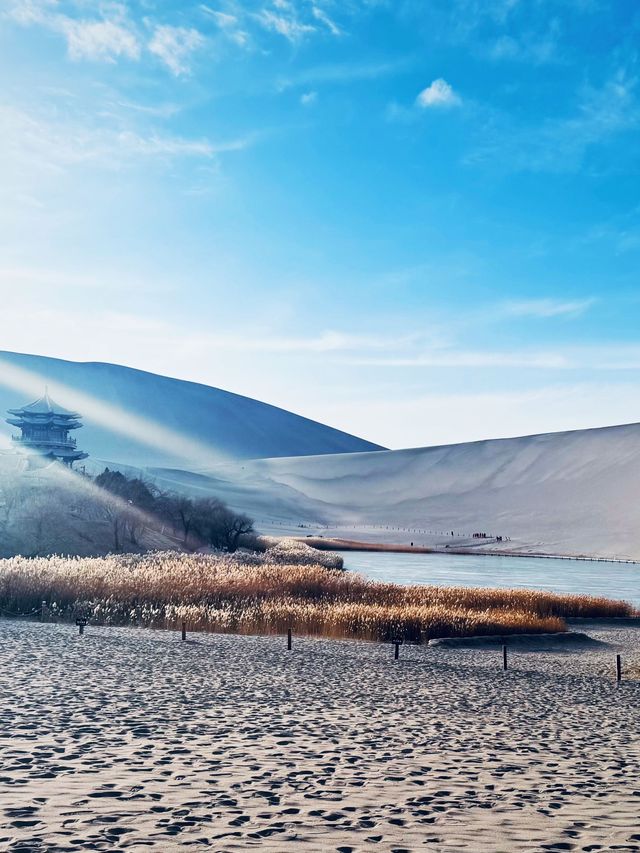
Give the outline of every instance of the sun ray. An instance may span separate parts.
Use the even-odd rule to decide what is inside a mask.
[[[227,461],[227,455],[206,444],[168,428],[154,421],[102,400],[95,396],[54,380],[47,376],[11,364],[0,357],[0,384],[27,396],[40,397],[46,384],[51,395],[66,406],[80,412],[84,418],[97,423],[110,430],[154,449],[173,452],[185,466],[200,467]]]

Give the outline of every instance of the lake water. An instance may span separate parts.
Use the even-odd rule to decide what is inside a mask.
[[[640,607],[640,565],[609,562],[594,562],[582,560],[442,554],[417,554],[374,552],[346,552],[342,555],[347,569],[360,572],[373,579],[404,584],[430,584],[451,586],[536,588],[562,593],[581,593],[625,599]]]

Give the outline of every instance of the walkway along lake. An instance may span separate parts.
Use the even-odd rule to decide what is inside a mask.
[[[595,562],[582,560],[484,555],[426,554],[371,552],[347,552],[343,554],[346,569],[359,572],[372,579],[403,584],[431,584],[435,585],[504,588],[531,588],[548,590],[560,593],[581,593],[627,600],[640,608],[640,565],[601,561]]]

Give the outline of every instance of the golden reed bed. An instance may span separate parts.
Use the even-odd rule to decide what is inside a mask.
[[[81,614],[103,624],[177,628],[183,620],[191,630],[255,634],[278,634],[292,628],[296,633],[326,637],[384,640],[399,636],[411,642],[441,636],[462,636],[532,632],[553,632],[566,630],[563,616],[625,616],[633,613],[633,608],[624,602],[581,595],[560,595],[529,590],[504,590],[400,585],[370,581],[357,574],[315,566],[285,565],[252,555],[216,556],[188,555],[172,552],[157,552],[144,555],[124,555],[95,558],[52,557],[31,559],[18,557],[0,561],[0,611],[6,615],[31,612],[46,602],[46,618],[69,620]]]

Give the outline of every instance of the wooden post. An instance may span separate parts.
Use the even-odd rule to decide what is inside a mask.
[[[399,641],[394,643],[395,649],[394,656],[394,660],[398,660],[399,658],[399,651],[400,645]]]
[[[84,626],[81,622],[79,625],[79,635],[83,635],[84,631]]]
[[[622,674],[621,655],[617,653],[616,658],[616,678],[617,682],[621,682],[622,678]]]
[[[185,641],[186,639],[186,624],[184,621],[182,624],[182,641]]]
[[[287,632],[287,649],[290,650],[292,649],[292,630],[290,627]]]
[[[503,658],[503,670],[506,671],[508,666],[507,659],[507,646],[503,644],[502,648]]]

